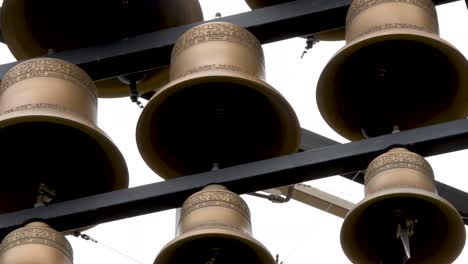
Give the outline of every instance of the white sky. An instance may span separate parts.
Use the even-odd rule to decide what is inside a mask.
[[[339,237],[342,219],[294,201],[283,204],[273,204],[265,200],[243,195],[252,212],[254,237],[265,245],[273,255],[278,253],[285,264],[324,263],[350,263],[343,253],[340,244]],[[267,81],[286,97],[297,113],[302,127],[341,142],[347,142],[326,125],[319,113],[315,101],[315,89],[318,77],[326,63],[337,50],[343,46],[345,42],[321,42],[308,52],[304,59],[300,59],[305,43],[304,39],[296,38],[285,41],[264,45],[266,61]],[[142,263],[148,264],[153,262],[160,249],[174,237],[175,223],[175,210],[171,210],[100,225],[86,232],[95,239],[136,259]],[[130,186],[136,186],[161,181],[147,166],[140,157],[135,141],[135,127],[141,110],[127,98],[121,99],[104,99],[99,101],[99,125],[114,141],[125,156],[130,172]],[[466,29],[468,22],[468,11],[463,0],[437,7],[442,37],[450,42],[466,55],[468,54],[468,39]],[[468,166],[466,159],[468,152],[464,151],[428,158],[435,171],[437,180],[468,192]],[[76,264],[110,263],[123,264],[136,263],[106,248],[78,238],[69,237],[74,249]],[[311,185],[353,202],[357,202],[363,198],[363,186],[339,177],[333,177],[307,183]],[[221,12],[222,16],[248,11],[247,5],[241,0],[201,0],[204,11],[205,19],[213,19],[216,12]],[[0,45],[0,63],[6,63],[14,60],[5,45]],[[455,263],[468,263],[468,250],[466,249]]]

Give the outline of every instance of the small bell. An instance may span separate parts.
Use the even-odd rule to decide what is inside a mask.
[[[249,31],[236,25],[223,22],[211,22],[192,28],[179,38],[172,52],[171,71],[171,82],[159,90],[150,100],[144,109],[138,121],[136,135],[138,148],[144,160],[162,178],[167,179],[211,170],[213,163],[218,163],[221,168],[297,152],[300,139],[300,126],[293,109],[282,95],[264,81],[265,72],[263,51],[259,42]]]
[[[450,264],[456,259],[463,249],[465,242],[466,233],[463,221],[457,210],[446,200],[437,195],[432,168],[424,158],[403,148],[395,148],[373,160],[368,167],[365,177],[365,199],[359,203],[349,212],[344,221],[341,231],[341,244],[345,253],[352,262],[361,264],[390,263],[425,264]]]
[[[243,199],[238,195],[229,191],[225,187],[218,185],[211,185],[189,197],[182,206],[181,215],[177,236],[163,248],[155,260],[154,264],[177,264],[181,263],[202,264],[236,264],[240,263],[265,264],[275,264],[275,260],[264,246],[252,237],[252,232],[249,208]]]
[[[351,140],[356,140],[391,133],[394,126],[404,130],[464,118],[468,112],[468,76],[466,72],[468,65],[464,56],[454,47],[439,37],[439,31],[436,11],[432,0],[401,1],[397,0],[386,1],[364,0],[354,0],[351,5],[346,18],[346,45],[334,55],[321,74],[317,87],[316,97],[318,107],[323,118],[338,133]]]
[[[96,126],[97,112],[97,93],[95,85],[87,74],[77,66],[62,60],[46,58],[38,58],[20,63],[6,73],[0,87],[0,143],[2,150],[2,182],[0,189],[0,213],[11,212],[55,202],[63,201],[128,187],[128,170],[123,156],[107,135]]]

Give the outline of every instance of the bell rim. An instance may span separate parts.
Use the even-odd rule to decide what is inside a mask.
[[[200,238],[211,237],[225,237],[241,241],[249,245],[260,259],[262,262],[257,264],[275,264],[273,257],[265,246],[260,242],[253,237],[243,233],[241,231],[220,227],[211,227],[209,228],[203,228],[191,230],[183,234],[178,236],[171,241],[162,248],[159,253],[154,262],[154,264],[167,264],[170,259],[170,253],[174,252],[180,245],[184,243],[193,241]]]
[[[6,44],[13,55],[18,60],[22,60],[38,56],[47,55],[47,49],[43,53],[43,48],[32,40],[31,34],[23,33],[25,32],[30,32],[26,26],[17,27],[18,18],[16,14],[20,13],[21,14],[25,12],[12,12],[11,8],[13,7],[13,10],[16,10],[15,1],[17,5],[20,1],[10,0],[4,0],[2,5],[0,19],[0,27],[2,30],[2,35]],[[187,7],[183,21],[181,21],[180,25],[193,23],[201,21],[204,19],[201,6],[198,0],[183,1]],[[29,43],[30,46],[26,48],[21,45],[21,43]],[[30,52],[32,48],[34,51]],[[22,33],[19,36],[18,33]]]
[[[105,192],[109,192],[115,190],[128,188],[129,182],[128,168],[123,155],[107,134],[91,121],[76,115],[77,114],[60,111],[60,116],[57,116],[57,111],[45,109],[39,109],[24,109],[7,113],[0,114],[0,129],[15,125],[24,123],[45,122],[63,125],[68,125],[73,128],[83,132],[95,141],[108,155],[109,164],[111,164],[110,168],[115,176],[113,186],[107,190],[102,191]],[[23,114],[27,112],[27,116]]]
[[[0,22],[3,35],[4,42],[14,57],[18,60],[23,60],[32,57],[27,55],[26,51],[20,47],[22,45],[18,45],[23,41],[19,41],[16,36],[19,30],[15,29],[14,23],[11,23],[12,19],[14,21],[14,17],[11,17],[13,12],[10,10],[14,4],[15,0],[5,0],[2,5],[0,12],[1,13],[0,18]],[[8,12],[4,10],[9,10]]]
[[[460,105],[466,105],[464,102],[468,101],[468,77],[464,73],[466,70],[468,63],[463,54],[455,47],[437,35],[430,33],[414,29],[385,29],[360,36],[348,43],[334,54],[325,67],[320,76],[316,88],[316,103],[323,120],[337,133],[347,139],[352,141],[364,139],[360,131],[353,131],[352,127],[348,126],[344,118],[337,115],[336,112],[329,113],[330,110],[336,109],[336,103],[329,98],[335,98],[331,95],[335,92],[334,86],[330,85],[335,77],[335,73],[345,59],[349,57],[353,52],[363,47],[387,40],[411,40],[409,41],[421,40],[432,47],[437,49],[449,58],[453,59],[455,63],[453,65],[458,74],[460,87],[467,87],[464,89],[459,89],[454,103],[447,109],[444,112],[454,111],[453,106]],[[454,119],[445,117],[442,115],[437,115],[430,121],[421,122],[413,128],[436,124],[442,122],[446,122]],[[455,119],[464,118],[468,113],[468,104],[464,114]]]
[[[165,99],[173,93],[188,88],[193,85],[218,82],[226,82],[246,85],[258,92],[265,95],[271,95],[275,97],[274,105],[280,105],[282,109],[289,109],[281,112],[288,116],[286,126],[288,137],[286,137],[288,142],[283,145],[279,155],[284,155],[296,152],[299,148],[300,142],[300,128],[299,121],[295,112],[284,96],[283,96],[274,88],[265,82],[249,74],[238,72],[233,72],[222,70],[213,70],[208,73],[202,72],[192,74],[178,78],[159,89],[153,97],[148,102],[141,114],[137,123],[136,134],[136,138],[137,146],[141,156],[147,165],[162,178],[169,179],[184,176],[175,169],[166,165],[163,159],[159,159],[157,153],[148,139],[150,138],[150,131],[141,128],[149,127],[151,114],[160,104],[159,102]]]
[[[448,222],[447,226],[451,228],[449,232],[456,235],[455,239],[451,239],[454,241],[463,241],[463,243],[459,243],[458,247],[446,246],[444,247],[454,249],[454,254],[444,257],[452,257],[451,259],[445,258],[449,264],[456,260],[463,250],[466,239],[466,232],[463,220],[455,207],[444,198],[434,193],[425,190],[407,187],[402,187],[398,188],[393,188],[382,190],[367,196],[362,201],[355,205],[351,211],[346,216],[343,222],[340,233],[340,242],[344,253],[353,263],[372,264],[375,262],[365,262],[361,259],[358,250],[349,250],[348,248],[352,243],[344,243],[351,237],[353,237],[348,230],[352,229],[364,210],[368,208],[370,205],[387,198],[391,198],[397,195],[402,198],[402,194],[407,195],[404,197],[421,198],[426,201],[429,201],[448,216],[447,218]],[[440,257],[433,262],[429,259],[423,264],[439,264]],[[442,253],[444,250],[440,250]],[[351,248],[356,248],[356,246]]]
[[[137,90],[142,94],[157,90],[165,85],[169,82],[169,66],[158,68],[142,72],[147,75],[143,81],[137,84]],[[99,99],[100,98],[116,98],[125,97],[129,96],[129,85],[121,82],[117,77],[112,77],[112,78],[95,81],[96,86]]]
[[[33,221],[22,227],[14,230],[6,235],[1,242],[0,247],[0,256],[13,249],[17,250],[20,247],[31,245],[46,247],[51,251],[55,250],[61,253],[72,263],[73,261],[73,249],[69,240],[60,232],[54,229],[46,223],[35,221]],[[42,232],[33,232],[38,230]]]
[[[269,5],[263,4],[259,4],[256,2],[252,0],[245,0],[246,4],[248,5],[250,9],[254,10],[255,9],[263,8]]]

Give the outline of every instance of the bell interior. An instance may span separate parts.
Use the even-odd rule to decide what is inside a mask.
[[[169,168],[173,168],[183,175],[212,170],[214,163],[218,163],[220,167],[227,167],[235,165],[273,157],[281,151],[281,142],[285,135],[278,111],[267,96],[249,87],[232,83],[211,83],[191,86],[171,95],[159,105],[152,116],[150,131],[152,148],[157,150],[159,157],[166,163]]]
[[[39,184],[43,183],[56,190],[56,197],[52,202],[58,202],[91,195],[112,190],[114,185],[115,172],[107,154],[91,136],[78,129],[61,124],[49,122],[30,122],[11,125],[0,129],[0,144],[2,148],[2,183],[0,189],[0,201],[7,201],[0,204],[0,212],[4,213],[33,207],[38,194]]]
[[[365,130],[366,134],[371,137],[391,133],[395,125],[404,130],[417,127],[432,121],[435,116],[446,111],[452,104],[459,88],[457,71],[452,62],[442,51],[425,43],[408,40],[386,40],[365,46],[352,54],[345,60],[337,72],[335,97],[336,115],[341,117],[355,131]]]
[[[242,241],[234,239],[230,237],[201,237],[185,243],[176,248],[172,256],[166,264],[177,264],[181,263],[202,264],[210,263],[215,264],[219,263],[226,264],[253,263],[264,263],[264,262],[255,250],[255,249]]]
[[[190,22],[191,15],[183,15],[179,14],[187,5],[186,1],[148,1],[94,0],[76,0],[70,1],[54,0],[32,1],[22,0],[24,4],[24,18],[29,32],[40,46],[46,51],[52,49],[59,51],[90,46],[145,33]],[[30,54],[34,55],[44,55],[42,54]],[[194,12],[193,9],[187,12]]]
[[[397,228],[398,224],[404,224],[405,219],[416,219],[417,221],[414,225],[414,235],[410,237],[411,257],[407,263],[445,263],[450,255],[451,244],[456,243],[451,235],[449,228],[450,222],[445,212],[441,209],[429,201],[414,197],[406,197],[403,195],[399,197],[386,198],[370,205],[364,209],[362,213],[353,225],[348,226],[350,236],[341,239],[354,238],[346,243],[353,245],[349,252],[361,252],[357,255],[366,256],[367,261],[362,260],[362,263],[379,263],[383,260],[387,260],[391,263],[401,263],[404,258],[405,254],[400,238],[397,238]]]

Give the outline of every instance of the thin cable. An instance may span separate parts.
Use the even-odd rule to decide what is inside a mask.
[[[356,173],[351,180],[351,181],[355,181],[355,180],[360,173],[361,173],[361,170],[357,171]],[[327,214],[329,211],[334,205],[333,203],[329,203],[329,205],[325,211]],[[341,194],[342,196],[345,192],[346,191],[341,191],[337,196],[339,198],[341,198]]]
[[[123,257],[127,258],[127,259],[139,264],[145,264],[138,260],[122,252],[118,251],[118,250],[100,242],[86,234],[82,234],[80,231],[76,231],[72,234],[76,237],[78,237],[91,242],[98,244],[103,247],[110,251],[111,251],[120,255]]]
[[[100,242],[96,242],[103,247],[120,255],[134,262],[139,264],[143,264],[143,263],[136,259],[117,250],[111,247]]]
[[[284,262],[290,258],[298,249],[304,245],[304,243],[299,243],[302,242],[302,238],[301,240],[296,242],[296,245],[290,252],[283,261]],[[356,173],[351,180],[354,181],[358,176],[361,172],[361,170],[360,170],[356,172]],[[333,205],[331,202],[325,211],[327,214],[329,211],[333,206]],[[343,191],[339,192],[337,196],[339,198],[341,198],[341,195],[345,193],[344,189]],[[303,237],[305,237],[304,235]]]

